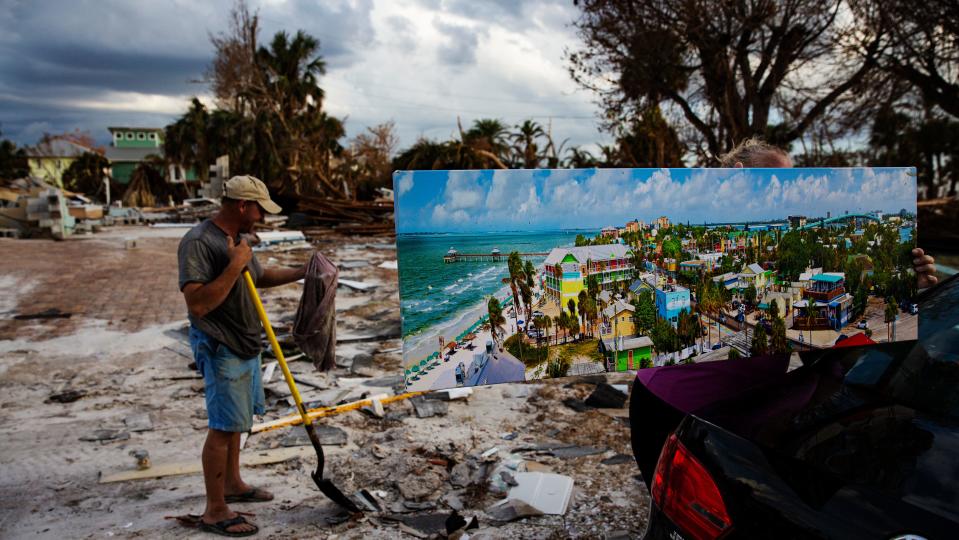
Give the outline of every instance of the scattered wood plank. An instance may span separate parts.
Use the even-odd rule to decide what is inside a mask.
[[[199,473],[203,471],[200,460],[160,464],[155,464],[146,470],[128,470],[115,472],[104,475],[101,471],[99,480],[100,484],[136,480],[140,480]],[[298,457],[307,457],[315,454],[314,448],[307,446],[298,447],[282,447],[260,451],[247,451],[240,454],[241,466],[252,466],[279,463]]]

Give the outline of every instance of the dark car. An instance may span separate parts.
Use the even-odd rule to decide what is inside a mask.
[[[630,408],[633,450],[652,497],[646,535],[648,539],[765,538],[956,538],[959,533],[959,281],[954,277],[921,295],[920,340],[857,347],[843,347],[802,353],[801,365],[782,355],[641,370],[633,387]],[[676,392],[686,380],[688,392]]]

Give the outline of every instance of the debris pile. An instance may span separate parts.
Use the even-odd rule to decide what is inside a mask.
[[[375,235],[391,234],[395,231],[393,218],[394,206],[391,201],[350,201],[308,196],[302,196],[298,203],[298,210],[300,214],[301,227],[322,226],[331,226],[338,232],[344,234]]]
[[[302,287],[294,284],[262,290],[263,300],[298,389],[313,419],[326,454],[326,473],[364,512],[359,516],[346,515],[320,494],[310,477],[317,459],[292,404],[289,390],[267,346],[262,360],[267,412],[241,440],[244,479],[275,493],[275,501],[257,506],[255,520],[265,536],[394,538],[609,537],[609,531],[621,531],[623,537],[638,537],[649,500],[631,455],[625,398],[630,376],[619,374],[408,394],[403,383],[395,245],[384,238],[364,243],[332,233],[313,242],[339,266],[336,368],[320,374],[296,346],[290,334]],[[41,480],[17,494],[30,509],[4,526],[13,537],[50,528],[45,535],[176,535],[178,525],[162,516],[202,511],[201,449],[207,428],[203,381],[193,365],[186,322],[168,324],[151,350],[140,337],[122,354],[106,348],[92,357],[87,353],[31,353],[32,343],[18,343],[9,356],[10,367],[0,374],[1,406],[9,418],[36,419],[16,424],[0,449],[5,457],[22,465],[0,471],[0,486],[24,485],[31,474]],[[169,250],[170,286],[156,289],[175,296],[175,238],[140,239],[145,249],[124,252],[125,265],[156,264],[161,244]],[[303,264],[309,253],[284,249],[287,230],[258,248],[257,258],[269,267]],[[142,285],[117,280],[110,285],[124,298],[140,295]],[[71,430],[57,432],[61,444],[50,446],[44,436],[67,416]],[[62,319],[32,318],[29,324],[57,325]],[[104,523],[130,524],[128,528],[104,531]],[[70,467],[49,467],[47,462],[70,463]]]

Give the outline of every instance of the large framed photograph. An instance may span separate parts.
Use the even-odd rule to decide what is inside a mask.
[[[917,338],[916,279],[908,252],[915,246],[916,178],[912,168],[811,169],[640,169],[401,171],[394,174],[404,370],[408,390],[430,390],[639,369],[654,366],[715,361]]]

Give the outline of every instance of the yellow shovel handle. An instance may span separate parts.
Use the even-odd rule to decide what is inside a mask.
[[[289,369],[259,296],[252,278],[248,269],[244,269],[243,276],[255,305],[260,319],[272,347],[275,356],[281,368],[303,422],[306,425],[312,425],[312,418],[307,414],[300,395],[294,381],[292,374]]]

